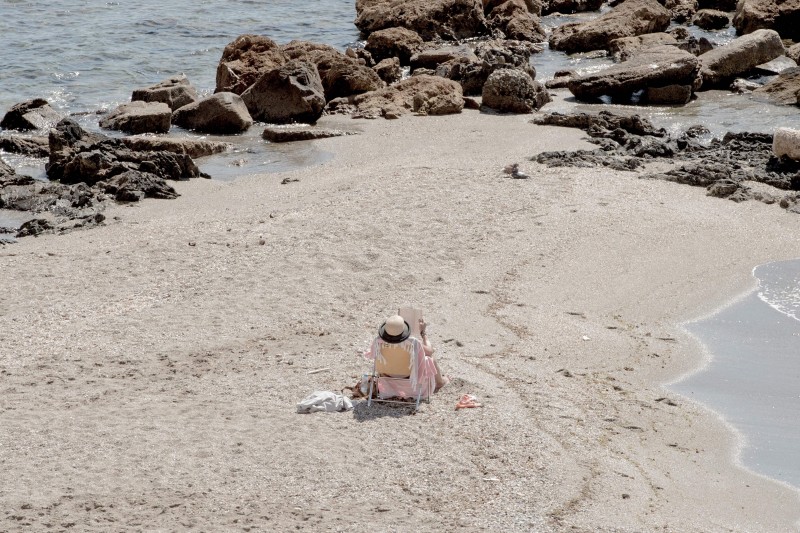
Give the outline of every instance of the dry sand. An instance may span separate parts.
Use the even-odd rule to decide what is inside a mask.
[[[322,124],[362,129],[364,134],[317,142],[337,157],[323,165],[286,174],[249,176],[230,183],[198,180],[177,184],[181,198],[111,209],[108,226],[61,236],[32,237],[1,249],[0,352],[0,531],[406,531],[557,531],[774,532],[795,530],[800,511],[797,492],[734,466],[736,438],[715,415],[661,387],[701,363],[701,349],[678,324],[709,311],[752,285],[751,268],[759,263],[798,256],[798,216],[761,203],[735,203],[706,196],[703,190],[600,169],[547,169],[527,160],[542,150],[588,147],[579,131],[530,125],[527,117],[503,117],[467,112],[460,115],[369,122],[327,118]],[[454,381],[413,417],[404,409],[358,405],[351,413],[296,415],[295,403],[314,390],[341,390],[368,368],[361,357],[382,318],[406,303],[424,309],[442,368]],[[458,411],[453,407],[463,393],[477,394],[484,408]],[[532,178],[509,180],[499,170],[514,161]]]

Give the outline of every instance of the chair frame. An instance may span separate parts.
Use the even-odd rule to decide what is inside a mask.
[[[371,407],[373,401],[383,403],[389,403],[407,405],[412,404],[408,401],[388,399],[373,398],[373,393],[374,387],[377,387],[377,380],[401,380],[406,381],[410,379],[410,377],[401,377],[397,378],[386,376],[380,376],[377,372],[376,367],[377,361],[373,360],[372,370],[367,400],[367,406]],[[424,389],[423,383],[418,383],[417,388],[419,389],[416,396],[414,408],[418,412]],[[430,393],[425,401],[430,404]]]

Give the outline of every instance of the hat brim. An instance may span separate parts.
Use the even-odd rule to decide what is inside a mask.
[[[410,326],[407,321],[404,321],[404,328],[403,332],[399,335],[392,335],[388,334],[385,330],[386,323],[385,322],[380,326],[379,331],[379,337],[386,342],[394,344],[402,342],[406,340],[410,337]]]

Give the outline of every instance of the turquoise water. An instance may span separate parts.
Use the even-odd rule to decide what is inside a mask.
[[[754,471],[800,488],[800,358],[800,259],[760,265],[752,272],[759,282],[756,290],[713,315],[688,325],[687,329],[704,344],[710,356],[710,361],[703,369],[671,387],[676,391],[711,407],[741,433],[743,445],[739,455],[742,464]]]

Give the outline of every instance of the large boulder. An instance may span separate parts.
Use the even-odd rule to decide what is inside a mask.
[[[773,30],[766,30],[762,29],[736,39],[726,45],[714,49],[699,56],[701,66],[700,73],[702,80],[702,88],[707,89],[729,84],[733,78],[750,70],[759,65],[770,61],[784,54],[785,51],[779,34]]]
[[[253,120],[242,97],[234,93],[228,92],[219,92],[201,100],[184,106],[176,110],[172,115],[172,123],[184,128],[200,132],[216,134],[236,134],[246,131],[253,124]]]
[[[540,24],[540,20],[536,14],[532,13],[524,0],[508,0],[492,8],[487,14],[487,19],[490,27],[503,33],[507,38],[524,41],[535,42],[545,41],[545,33]]]
[[[664,45],[655,47],[628,60],[598,72],[572,78],[567,85],[569,89],[578,99],[591,100],[606,95],[614,98],[627,99],[635,92],[652,87],[664,87],[672,85],[692,85],[697,75],[699,65],[697,57],[676,47]]]
[[[215,92],[232,92],[236,94],[241,94],[266,72],[282,65],[286,62],[286,58],[281,49],[275,42],[266,37],[249,34],[239,36],[225,47],[216,71],[216,87]]]
[[[264,74],[249,88],[241,96],[253,119],[271,123],[281,123],[302,122],[315,123],[321,115],[326,103],[323,87],[316,66],[306,61],[292,60],[278,68],[271,70]]]
[[[372,118],[382,117],[389,118],[396,118],[404,114],[411,112],[423,115],[440,115],[458,113],[462,111],[464,103],[461,87],[458,83],[437,76],[419,75],[403,80],[396,84],[380,90],[356,96],[353,100],[357,115]]]
[[[760,29],[774,29],[784,38],[800,42],[800,1],[794,0],[740,0],[737,4],[736,11],[732,23],[739,34],[748,34]]]
[[[616,61],[626,61],[641,50],[647,50],[655,46],[668,45],[677,46],[678,42],[673,35],[663,32],[651,33],[636,36],[619,38],[610,41],[608,50],[613,56]]]
[[[430,69],[434,70],[441,64],[455,59],[462,58],[472,61],[476,61],[479,59],[468,45],[445,45],[440,47],[428,49],[415,54],[410,59],[410,64],[412,71],[421,68]]]
[[[615,39],[663,31],[670,25],[670,12],[655,0],[626,0],[598,18],[584,23],[575,23],[565,24],[554,29],[549,40],[552,49],[564,51],[568,53],[582,52],[608,48],[610,42]]]
[[[160,102],[167,104],[173,111],[198,100],[198,94],[185,75],[180,75],[169,78],[147,88],[137,89],[133,91],[131,101]]]
[[[763,97],[777,103],[787,105],[796,105],[799,103],[798,94],[800,91],[800,67],[794,67],[783,71],[775,78],[763,86],[752,91],[752,94]]]
[[[295,40],[280,47],[287,59],[305,61],[316,66],[323,88],[326,100],[352,95],[379,89],[385,85],[382,79],[370,68],[362,64],[356,59],[343,54],[331,46],[323,44]]]
[[[364,35],[387,28],[404,27],[417,32],[425,41],[437,39],[457,40],[486,34],[488,30],[481,0],[371,0],[356,2],[356,15],[355,24]]]
[[[777,128],[774,133],[773,140],[773,152],[776,157],[786,157],[796,161],[800,160],[800,130],[787,128]]]
[[[482,105],[500,112],[519,113],[530,113],[541,108],[546,103],[550,101],[546,88],[540,83],[532,79],[526,72],[515,69],[500,69],[493,72],[488,78],[482,90]]]
[[[19,103],[11,107],[0,122],[0,128],[24,131],[49,128],[60,120],[61,116],[50,106],[46,100],[38,98],[31,100]]]
[[[384,59],[395,57],[399,58],[401,65],[408,65],[412,55],[419,51],[423,43],[422,38],[415,32],[406,28],[398,27],[394,27],[377,31],[370,34],[365,44],[365,48],[372,56],[375,61],[379,62]]]
[[[132,134],[151,133],[168,133],[171,123],[172,111],[167,104],[160,102],[152,102],[134,101],[119,106],[100,120],[99,124],[102,128],[121,131]]]

